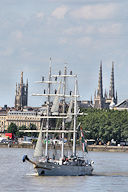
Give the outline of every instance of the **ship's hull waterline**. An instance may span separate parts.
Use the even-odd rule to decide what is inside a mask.
[[[83,166],[69,165],[60,165],[49,163],[41,163],[41,162],[38,164],[39,168],[35,168],[39,176],[77,176],[92,175],[93,169],[94,168],[90,165]],[[50,168],[48,169],[40,168],[42,167],[40,166],[45,167]]]

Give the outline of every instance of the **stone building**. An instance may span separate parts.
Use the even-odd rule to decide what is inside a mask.
[[[23,72],[21,72],[21,77],[20,84],[18,84],[18,86],[16,82],[16,89],[15,102],[15,107],[17,110],[21,110],[22,109],[26,106],[28,105],[28,81],[27,79],[26,86],[23,82]]]
[[[114,106],[114,110],[120,110],[118,111],[127,110],[128,112],[128,99],[126,99],[122,101],[121,102]]]
[[[6,118],[7,124],[6,122],[7,126],[7,127],[12,123],[16,124],[18,128],[19,127],[23,126],[30,127],[31,125],[32,124],[36,125],[36,128],[39,129],[40,129],[41,121],[41,116],[36,114],[38,113],[34,111],[26,111],[22,110],[24,111],[9,111]]]
[[[93,108],[93,104],[92,99],[90,100],[86,100],[78,101],[78,103],[77,101],[78,107],[88,109],[89,108]]]
[[[110,86],[109,93],[108,95],[106,90],[104,94],[103,91],[103,87],[102,72],[102,63],[101,61],[99,75],[98,86],[97,93],[95,90],[94,99],[94,108],[102,109],[105,108],[109,108],[110,104],[113,102],[114,102],[116,106],[117,102],[117,91],[115,96],[115,91],[114,76],[114,64],[112,61],[112,68],[111,75]]]
[[[6,105],[3,106],[5,107],[0,107],[0,133],[5,133],[7,129],[7,117],[8,111],[11,109]]]
[[[6,122],[7,116],[7,111],[5,110],[0,110],[0,132],[3,133],[7,130],[7,120]]]
[[[42,119],[39,113],[37,115],[37,110],[31,109],[32,110],[26,109],[21,110],[23,111],[19,110],[15,110],[14,108],[9,109],[8,107],[7,109],[1,108],[0,111],[0,133],[4,133],[7,132],[8,126],[12,123],[16,124],[17,126],[18,127],[25,126],[30,128],[33,123],[35,125],[37,129],[40,129],[41,123],[41,119]]]

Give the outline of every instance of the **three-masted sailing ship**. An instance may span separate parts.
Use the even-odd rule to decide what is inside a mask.
[[[64,68],[64,73],[62,74],[60,70],[58,75],[52,75],[51,72],[51,65],[50,67],[48,79],[46,82],[43,77],[41,81],[37,83],[47,84],[47,91],[44,91],[43,94],[32,94],[38,96],[44,96],[47,98],[46,105],[47,106],[46,113],[41,116],[42,120],[41,128],[39,134],[38,138],[34,152],[35,161],[30,160],[25,154],[22,161],[26,160],[33,164],[36,171],[38,175],[57,176],[72,176],[91,175],[93,170],[92,162],[87,159],[78,156],[76,150],[76,141],[77,127],[79,126],[77,120],[78,115],[81,115],[77,102],[78,97],[79,97],[77,89],[78,85],[77,80],[77,75],[72,74],[72,70],[68,75],[67,71],[67,67]],[[53,153],[53,158],[49,158],[48,140],[51,133],[54,134],[61,134],[61,157],[58,159]],[[64,138],[65,134],[69,134],[73,135],[72,155],[66,157],[64,154]],[[72,78],[74,85],[73,90],[69,91],[68,95],[66,91],[67,85],[67,79]],[[61,123],[61,127],[55,128],[51,127],[51,122],[50,124],[51,118],[55,123],[59,119]],[[42,137],[42,133],[44,133],[46,142],[45,151],[45,155],[43,155]],[[51,86],[54,84],[58,84],[58,88],[53,94],[51,91]],[[73,128],[66,128],[66,123],[68,126],[71,121],[73,124]],[[66,103],[67,97],[70,101],[68,104],[68,110]],[[52,104],[51,103],[51,98],[54,98]],[[60,106],[60,100],[61,102],[61,109]],[[45,121],[45,127],[44,124],[44,119]]]

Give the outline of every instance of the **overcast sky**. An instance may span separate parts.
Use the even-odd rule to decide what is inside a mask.
[[[103,88],[109,90],[112,61],[115,63],[115,85],[118,92],[119,101],[128,98],[128,15],[128,0],[47,0],[0,0],[0,83],[0,106],[6,104],[9,106],[14,106],[15,96],[15,88],[16,82],[20,82],[20,74],[22,70],[24,73],[24,83],[28,77],[29,87],[29,106],[40,106],[42,101],[41,99],[30,96],[36,90],[34,82],[41,79],[41,76],[48,74],[49,58],[52,57],[52,68],[54,74],[56,71],[63,70],[65,63],[73,73],[78,73],[79,85],[79,91],[82,97],[81,99],[86,100],[92,98],[95,90],[98,86],[98,77],[100,61],[102,60],[103,66]]]

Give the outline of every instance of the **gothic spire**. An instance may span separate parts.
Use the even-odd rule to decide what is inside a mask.
[[[102,75],[102,62],[101,60],[100,67],[99,76],[98,85],[97,96],[100,96],[98,97],[103,98],[103,88]]]
[[[28,78],[26,82],[26,87],[28,87]]]
[[[92,98],[92,94],[91,96],[91,100],[90,103],[93,104]]]
[[[111,74],[110,87],[109,94],[109,98],[114,98],[115,100],[115,94],[114,81],[114,62],[112,62],[112,70]]]
[[[21,72],[21,79],[20,84],[23,84],[23,72]]]
[[[105,89],[104,97],[107,98],[107,90]]]
[[[95,89],[94,96],[94,100],[96,97],[96,91]]]
[[[116,91],[116,105],[118,100],[117,90]]]
[[[17,82],[16,84],[16,96],[17,94]]]

